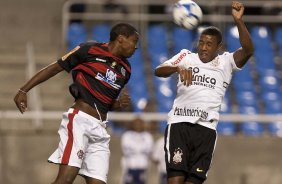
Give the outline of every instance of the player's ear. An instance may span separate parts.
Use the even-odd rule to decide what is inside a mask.
[[[218,44],[218,46],[217,50],[220,51],[223,49],[223,45],[222,42]]]
[[[117,40],[120,44],[123,43],[124,39],[124,36],[122,35],[118,35]]]

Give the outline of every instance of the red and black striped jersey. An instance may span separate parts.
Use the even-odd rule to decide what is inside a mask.
[[[73,83],[70,87],[70,91],[75,99],[81,98],[87,103],[95,109],[95,105],[101,113],[106,114],[111,108],[114,102],[117,98],[120,92],[125,85],[128,81],[130,77],[131,73],[131,68],[130,64],[127,59],[118,57],[113,55],[109,52],[107,43],[87,42],[82,44],[81,44],[57,61],[60,66],[65,70],[72,73]]]

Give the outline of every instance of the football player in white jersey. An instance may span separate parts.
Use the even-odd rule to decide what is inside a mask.
[[[175,73],[179,74],[179,80],[177,86],[177,94],[172,108],[168,115],[168,123],[165,134],[165,155],[168,180],[168,184],[201,184],[206,180],[209,168],[211,163],[216,142],[216,128],[219,118],[219,111],[227,87],[231,80],[233,71],[241,69],[253,54],[254,50],[253,44],[249,33],[242,18],[244,11],[244,4],[237,2],[232,2],[232,15],[239,32],[240,41],[241,47],[233,53],[225,52],[222,54],[218,54],[222,44],[222,35],[219,29],[215,27],[209,27],[203,30],[200,35],[197,47],[198,53],[193,53],[185,49],[156,68],[155,75],[159,77],[168,77]]]
[[[121,146],[123,155],[121,161],[123,172],[122,184],[147,184],[147,173],[149,166],[150,157],[152,152],[153,147],[153,143],[154,143],[152,134],[145,130],[145,123],[141,118],[136,118],[131,124],[131,130],[125,131],[121,138]]]

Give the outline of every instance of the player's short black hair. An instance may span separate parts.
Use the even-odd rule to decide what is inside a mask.
[[[209,35],[216,36],[218,43],[218,44],[222,43],[222,34],[220,30],[216,27],[212,26],[210,26],[206,28],[202,31],[201,35]]]
[[[110,41],[112,41],[116,40],[116,38],[120,35],[122,35],[128,37],[134,34],[138,34],[138,32],[135,27],[134,27],[131,25],[127,23],[121,23],[114,25],[111,30],[110,33]]]

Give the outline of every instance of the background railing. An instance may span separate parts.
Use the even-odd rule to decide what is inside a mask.
[[[28,111],[23,114],[22,114],[18,111],[0,111],[0,119],[25,119],[30,120],[28,119],[35,120],[33,119],[44,120],[60,120],[62,115],[62,112],[58,111]],[[126,121],[130,121],[137,117],[139,117],[146,121],[162,121],[167,120],[167,113],[160,113],[150,112],[142,113],[120,112],[110,112],[109,115],[109,120]],[[224,114],[220,116],[220,120],[224,122],[227,121],[233,121],[236,123],[238,123],[246,121],[253,121],[265,123],[281,121],[282,123],[282,115],[276,114],[278,115],[265,115],[263,114],[253,115],[231,114]]]

